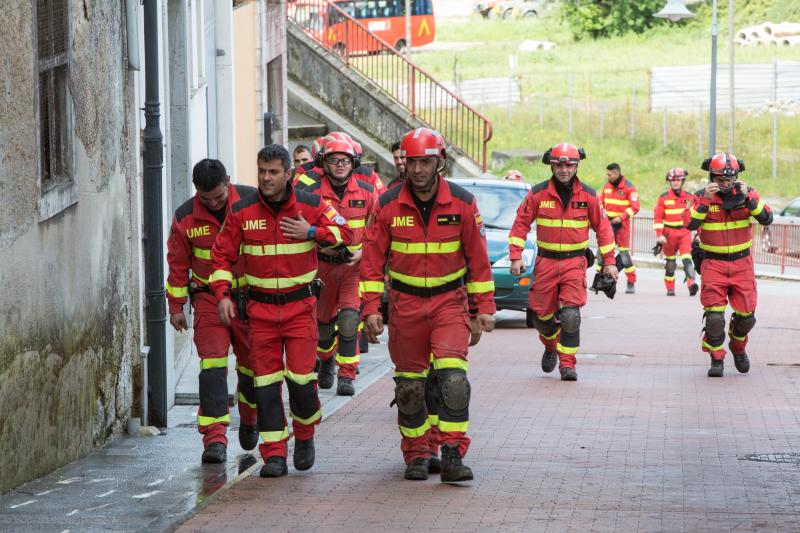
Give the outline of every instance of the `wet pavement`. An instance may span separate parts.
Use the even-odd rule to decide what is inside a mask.
[[[173,529],[197,509],[202,508],[210,496],[223,487],[233,484],[240,475],[247,476],[261,462],[250,452],[244,452],[238,445],[238,412],[232,407],[227,463],[217,465],[201,465],[200,458],[203,448],[196,426],[197,407],[193,405],[176,405],[168,413],[169,426],[163,435],[150,437],[121,437],[82,459],[74,462],[48,475],[25,484],[0,498],[0,531],[26,532],[157,531]],[[362,355],[361,373],[355,383],[358,395],[390,369],[385,343],[371,348],[368,354]],[[335,388],[320,391],[323,414],[326,418],[353,399],[335,396]],[[192,386],[196,388],[198,365],[191,360],[179,387],[185,401],[192,401]],[[231,368],[228,375],[235,375]]]

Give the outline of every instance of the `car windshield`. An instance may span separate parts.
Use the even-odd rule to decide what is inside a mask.
[[[487,228],[493,229],[510,230],[515,218],[517,208],[527,193],[527,189],[515,187],[494,186],[463,184],[463,186],[476,196],[476,201],[484,223]]]
[[[795,200],[788,205],[782,212],[782,216],[789,216],[800,217],[800,200]]]

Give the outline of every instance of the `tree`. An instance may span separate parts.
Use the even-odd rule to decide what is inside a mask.
[[[562,15],[568,23],[575,38],[580,39],[585,37],[598,38],[613,35],[621,35],[631,32],[641,32],[663,21],[654,17],[654,13],[660,10],[664,4],[664,0],[565,0],[562,4]]]

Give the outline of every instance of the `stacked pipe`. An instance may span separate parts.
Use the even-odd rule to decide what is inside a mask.
[[[737,45],[742,46],[789,46],[800,45],[800,23],[793,23],[789,22],[777,23],[766,22],[761,24],[744,28],[738,31],[734,40]]]

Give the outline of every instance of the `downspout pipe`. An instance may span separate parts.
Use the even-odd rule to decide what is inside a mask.
[[[143,157],[143,242],[145,254],[145,284],[148,356],[147,367],[149,405],[148,424],[163,428],[167,427],[167,406],[166,331],[166,302],[164,278],[163,207],[162,189],[163,161],[163,134],[160,128],[159,74],[159,53],[158,0],[144,0],[145,98],[145,127],[143,135],[144,152]]]

